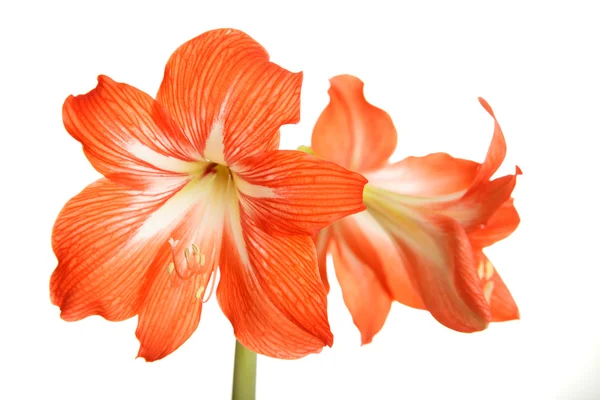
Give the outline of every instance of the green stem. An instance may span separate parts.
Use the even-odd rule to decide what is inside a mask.
[[[236,340],[233,379],[232,400],[255,400],[256,373],[256,363],[257,355],[243,346]]]
[[[303,145],[297,148],[299,149],[296,150],[302,151],[309,154],[314,155],[316,155],[315,154],[311,147],[305,146]]]

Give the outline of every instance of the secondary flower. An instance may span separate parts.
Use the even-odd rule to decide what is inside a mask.
[[[494,119],[494,133],[485,161],[481,164],[439,153],[421,157],[410,157],[393,164],[386,162],[396,148],[397,134],[389,114],[365,101],[362,82],[357,78],[346,75],[331,79],[330,102],[317,121],[312,138],[312,151],[318,156],[335,162],[351,170],[361,172],[369,181],[365,188],[364,199],[367,211],[342,219],[320,232],[316,239],[322,278],[326,281],[326,254],[331,251],[336,275],[340,283],[344,299],[362,336],[362,343],[368,343],[384,324],[393,300],[415,308],[426,309],[441,323],[457,331],[470,332],[485,329],[490,321],[504,321],[519,318],[518,309],[509,291],[492,264],[483,253],[482,249],[511,234],[520,222],[511,197],[519,170],[514,174],[490,180],[505,158],[506,146],[503,134],[490,106],[481,98],[480,103]]]
[[[222,309],[231,322],[237,339],[250,350],[274,357],[297,358],[331,345],[333,339],[326,316],[326,293],[318,273],[316,253],[311,236],[338,218],[363,210],[362,195],[364,177],[299,151],[278,151],[280,125],[298,122],[302,73],[292,73],[271,62],[265,49],[243,32],[226,29],[210,31],[182,45],[170,58],[156,99],[133,87],[100,75],[97,87],[86,94],[66,99],[62,114],[66,130],[83,145],[83,150],[94,167],[105,176],[71,199],[58,216],[51,241],[59,263],[50,280],[51,301],[60,307],[63,320],[75,321],[96,313],[113,322],[138,316],[139,355],[150,361],[165,357],[185,342],[199,324],[203,301],[211,294],[217,269],[221,274],[216,296]]]

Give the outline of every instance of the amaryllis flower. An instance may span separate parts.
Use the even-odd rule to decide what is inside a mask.
[[[387,161],[396,148],[397,134],[389,114],[365,101],[362,82],[357,78],[345,75],[331,79],[330,102],[317,121],[312,138],[312,150],[316,155],[363,174],[369,181],[365,188],[364,200],[368,210],[343,219],[323,230],[316,238],[322,276],[326,282],[326,252],[332,253],[335,272],[341,287],[344,299],[362,336],[362,343],[368,343],[383,325],[394,300],[412,307],[428,310],[439,322],[457,331],[470,332],[486,329],[489,322],[515,319],[519,317],[517,306],[497,271],[481,250],[516,230],[519,218],[511,198],[518,173],[491,180],[506,155],[506,142],[490,106],[481,98],[480,103],[494,119],[495,127],[492,141],[485,160],[482,164],[437,153],[422,157],[410,157],[391,165]]]
[[[236,338],[248,349],[273,357],[298,358],[333,343],[326,313],[326,292],[318,272],[316,253],[311,236],[338,218],[363,210],[362,195],[365,178],[333,164],[297,151],[278,151],[280,125],[298,122],[302,73],[292,73],[271,62],[265,49],[243,32],[229,29],[208,32],[182,45],[170,58],[156,100],[136,88],[100,75],[97,87],[85,95],[67,98],[62,113],[66,130],[80,143],[91,164],[105,176],[87,187],[65,205],[54,226],[52,244],[59,263],[51,278],[51,300],[60,307],[63,320],[75,321],[96,313],[113,322],[138,316],[139,356],[155,361],[171,353],[187,340],[199,324],[203,301],[209,297],[217,269],[220,273],[217,295],[220,306],[233,325]]]

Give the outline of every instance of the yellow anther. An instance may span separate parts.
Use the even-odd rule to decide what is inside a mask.
[[[478,263],[477,273],[480,280],[484,278],[484,267],[485,269],[484,262],[482,261]]]
[[[199,251],[198,247],[194,244],[192,242],[191,249],[192,247],[192,251],[196,256],[199,252]]]
[[[189,248],[185,248],[184,252],[184,256],[186,260],[186,262],[190,263],[189,262],[190,253]]]
[[[173,262],[170,262],[167,269],[168,274],[171,274],[173,271],[175,267]]]
[[[489,281],[487,282],[486,282],[483,288],[483,293],[486,300],[489,304],[491,302],[491,298],[494,287],[494,285],[493,281]]]
[[[205,262],[205,255],[203,254],[201,254],[199,264],[202,266],[204,266]]]
[[[204,286],[200,286],[195,293],[195,297],[198,299],[200,299],[202,295],[204,290]]]
[[[494,272],[494,268],[492,264],[488,259],[485,263],[485,279],[488,280],[493,276]]]

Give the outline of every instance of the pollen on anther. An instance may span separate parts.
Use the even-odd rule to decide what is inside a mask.
[[[202,253],[200,257],[199,264],[202,266],[204,266],[205,262],[205,255],[203,254]]]
[[[170,262],[167,269],[168,274],[171,274],[173,271],[175,267],[173,262]]]
[[[489,304],[491,302],[491,298],[494,287],[494,282],[492,281],[487,281],[483,288],[483,293],[486,300]]]
[[[204,287],[205,286],[200,286],[195,293],[195,295],[196,299],[200,299],[203,293]]]
[[[484,262],[480,262],[477,269],[478,278],[481,280],[484,278],[484,271],[485,265],[484,267]]]
[[[494,272],[494,268],[491,262],[487,261],[486,263],[485,261],[485,279],[488,280],[493,276]]]

